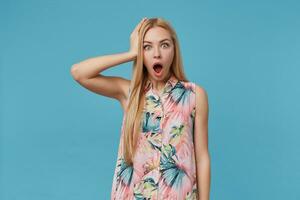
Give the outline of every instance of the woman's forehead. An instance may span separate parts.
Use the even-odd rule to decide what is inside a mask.
[[[160,42],[165,39],[167,39],[171,40],[170,33],[166,29],[159,27],[154,27],[150,29],[146,32],[144,39],[144,42]]]

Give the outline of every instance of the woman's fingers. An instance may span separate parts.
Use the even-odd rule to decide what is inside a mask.
[[[141,26],[146,19],[147,18],[144,18],[140,21],[139,26],[140,27]]]
[[[139,30],[142,25],[144,21],[145,22],[147,18],[143,18],[139,23],[136,28],[136,31],[140,31]]]
[[[147,18],[143,18],[136,26],[134,30],[132,32],[130,36],[130,50],[128,51],[134,52],[136,55],[138,51],[138,42],[139,32],[141,27],[144,22],[148,20]]]

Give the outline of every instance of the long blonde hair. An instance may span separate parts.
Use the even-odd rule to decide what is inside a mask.
[[[139,44],[137,57],[133,64],[133,70],[132,79],[130,84],[130,88],[129,99],[127,100],[128,104],[126,108],[125,115],[123,142],[123,154],[125,162],[129,165],[133,165],[133,160],[137,145],[138,138],[141,131],[142,123],[141,117],[143,113],[144,103],[144,98],[145,96],[144,89],[147,79],[148,72],[146,68],[143,64],[143,40],[146,33],[150,28],[157,27],[161,27],[167,30],[170,34],[173,41],[174,47],[174,56],[173,61],[170,67],[170,71],[178,80],[187,81],[187,79],[184,73],[181,55],[178,41],[177,36],[175,31],[172,27],[167,21],[162,18],[150,18],[140,29],[138,38],[139,38],[138,44]]]

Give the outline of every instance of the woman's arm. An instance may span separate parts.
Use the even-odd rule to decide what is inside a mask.
[[[136,59],[136,55],[132,52],[128,51],[128,52],[121,53],[96,57],[87,59],[78,63],[72,65],[71,72],[71,73],[75,80],[80,80],[93,78],[103,71],[113,66],[117,65],[134,60],[135,57]]]
[[[119,100],[120,104],[124,107],[127,98],[130,81],[122,77],[114,76],[105,76],[99,73],[113,66],[132,60],[136,56],[131,52],[126,52],[122,53],[102,56],[88,59],[81,62],[73,65],[71,69],[71,73],[73,77],[80,85],[89,90],[100,95],[112,98]]]
[[[145,20],[145,17],[134,29],[130,36],[130,50],[127,52],[109,55],[105,55],[91,58],[84,60],[78,63],[72,65],[71,70],[71,74],[76,81],[89,90],[99,94],[119,100],[123,106],[123,104],[127,97],[130,81],[126,79],[121,77],[111,76],[105,76],[99,73],[113,66],[121,64],[125,62],[131,61],[136,59],[138,50],[138,32],[142,24]]]
[[[209,110],[207,92],[201,87],[196,84],[196,106],[195,123],[194,132],[195,154],[196,158],[197,180],[198,196],[198,200],[209,200],[210,186],[210,158],[208,148],[208,116]]]

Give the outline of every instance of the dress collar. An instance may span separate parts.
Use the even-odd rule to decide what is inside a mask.
[[[164,87],[165,88],[169,86],[171,86],[172,89],[176,84],[178,81],[178,80],[172,73],[171,75],[166,83]],[[146,82],[145,87],[145,91],[148,91],[149,89],[153,89],[153,85],[152,81],[148,79]]]

